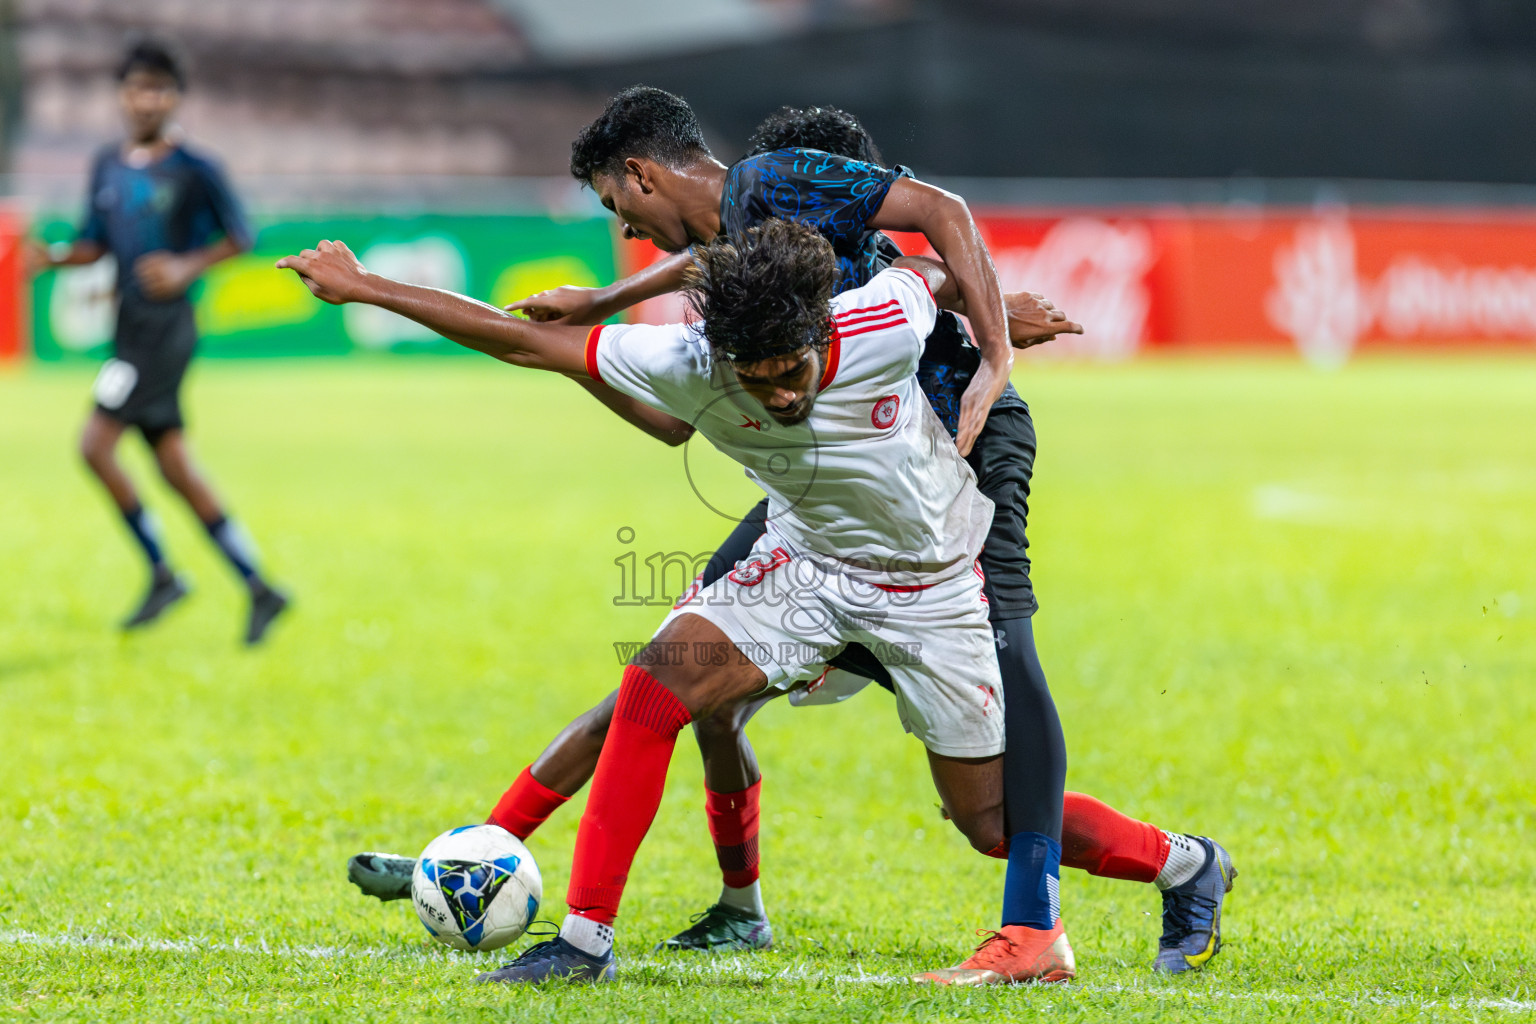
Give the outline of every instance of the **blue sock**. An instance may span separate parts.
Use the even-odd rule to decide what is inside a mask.
[[[1061,844],[1045,835],[1034,832],[1020,832],[1011,837],[1010,841],[1002,911],[1002,926],[1021,925],[1038,929],[1051,929],[1060,915],[1059,880]]]
[[[128,527],[141,547],[152,568],[158,570],[165,566],[165,559],[161,544],[162,540],[158,524],[141,505],[134,509],[121,513]]]
[[[226,558],[247,582],[257,582],[257,571],[255,565],[256,555],[253,544],[243,530],[235,523],[227,517],[222,516],[214,522],[205,524],[208,534]]]

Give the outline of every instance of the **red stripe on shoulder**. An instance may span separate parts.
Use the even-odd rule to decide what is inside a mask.
[[[904,311],[898,306],[879,312],[861,316],[840,318],[838,322],[842,327],[851,326],[878,320],[904,316]]]
[[[842,331],[842,336],[846,338],[866,333],[891,329],[909,324],[905,316],[894,319],[890,319],[851,328]]]
[[[604,325],[599,324],[593,327],[587,337],[585,345],[585,364],[587,372],[593,380],[601,382],[601,377],[597,357],[597,345]]]
[[[885,311],[894,306],[899,306],[899,300],[893,299],[874,306],[851,308],[836,314],[836,320],[843,321]]]
[[[817,391],[824,391],[832,382],[835,377],[840,360],[841,334],[838,323],[834,318],[831,325],[831,336],[826,357],[826,362],[819,386]]]

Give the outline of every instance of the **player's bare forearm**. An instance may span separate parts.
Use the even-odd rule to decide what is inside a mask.
[[[676,291],[683,287],[687,269],[691,264],[691,255],[686,251],[671,254],[645,268],[602,289],[602,307],[605,319],[643,301]]]
[[[1071,320],[1048,299],[1039,293],[1023,291],[1006,293],[1004,297],[1010,341],[1015,349],[1028,348],[1054,340],[1059,333],[1083,334],[1083,326]],[[941,307],[961,315],[966,313],[963,299],[939,300]]]
[[[248,239],[226,236],[207,246],[187,253],[185,258],[195,267],[198,276],[219,263],[249,251],[253,246]]]
[[[506,307],[507,311],[521,311],[534,321],[572,325],[595,325],[640,302],[682,288],[690,258],[685,252],[671,255],[634,274],[606,286],[597,288],[566,286],[534,294]]]
[[[369,297],[359,299],[416,321],[453,342],[515,365],[572,374],[585,373],[584,348],[587,330],[577,326],[531,323],[481,301],[440,289],[404,283],[373,275]]]
[[[952,274],[971,321],[983,362],[963,396],[956,445],[967,455],[985,423],[987,412],[1006,386],[1014,357],[1008,335],[1008,323],[1001,285],[990,256],[966,204],[959,197],[922,182],[902,178],[894,183],[868,226],[886,230],[921,231]]]
[[[912,270],[922,277],[939,308],[964,314],[964,306],[955,277],[943,262],[928,257],[914,256],[903,256],[893,261],[892,266]]]
[[[39,242],[30,242],[24,254],[29,271],[35,273],[55,267],[80,266],[94,263],[105,255],[105,248],[97,242],[85,240],[77,240],[71,243],[58,243],[46,246]]]
[[[133,271],[146,295],[153,299],[164,301],[180,297],[212,266],[248,250],[250,246],[247,240],[227,236],[203,248],[180,253],[157,251],[146,253],[134,262]]]
[[[1052,340],[1060,333],[1084,333],[1081,325],[1068,319],[1053,303],[1037,292],[1015,292],[1004,295],[1010,342],[1016,349],[1029,348]],[[961,315],[966,313],[964,300],[960,297],[956,279],[944,263],[927,257],[905,256],[894,261],[892,265],[913,270],[923,276],[939,308]]]
[[[585,373],[586,328],[563,325],[534,323],[486,303],[445,290],[401,282],[368,272],[344,242],[322,241],[318,247],[278,260],[277,268],[294,270],[317,297],[334,304],[361,302],[389,310],[414,321],[456,343],[515,365],[578,376]]]
[[[688,441],[694,433],[694,428],[686,422],[649,406],[602,383],[584,375],[572,378],[603,404],[622,418],[647,434],[671,446],[678,446]]]

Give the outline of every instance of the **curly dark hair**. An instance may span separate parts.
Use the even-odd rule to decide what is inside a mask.
[[[711,155],[694,111],[683,99],[658,88],[636,85],[623,90],[612,97],[598,117],[579,132],[573,143],[570,167],[572,175],[590,187],[594,175],[616,173],[629,157],[642,157],[673,166]]]
[[[185,69],[181,58],[173,46],[166,42],[150,38],[135,40],[125,51],[117,66],[117,80],[121,82],[132,72],[142,70],[165,75],[174,81],[178,89],[184,90],[186,85]]]
[[[784,148],[801,148],[814,149],[878,165],[883,163],[881,155],[867,131],[853,114],[835,107],[813,107],[801,109],[786,106],[765,118],[754,131],[748,142],[747,156],[751,156]]]
[[[690,306],[702,322],[704,335],[715,354],[733,363],[749,363],[793,353],[807,346],[824,347],[830,342],[830,307],[838,265],[831,245],[821,234],[801,224],[771,218],[734,240],[721,239],[694,248],[686,289]]]

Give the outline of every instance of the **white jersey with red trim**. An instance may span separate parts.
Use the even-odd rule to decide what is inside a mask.
[[[800,555],[821,555],[862,580],[885,586],[925,585],[972,569],[990,526],[993,507],[922,393],[914,372],[938,311],[925,281],[913,271],[895,267],[878,274],[866,286],[841,293],[832,303],[834,329],[819,392],[808,419],[791,427],[779,424],[737,382],[728,364],[715,359],[696,325],[618,325],[595,328],[587,338],[587,372],[617,390],[690,423],[717,448],[740,464],[769,497],[768,526]]]

